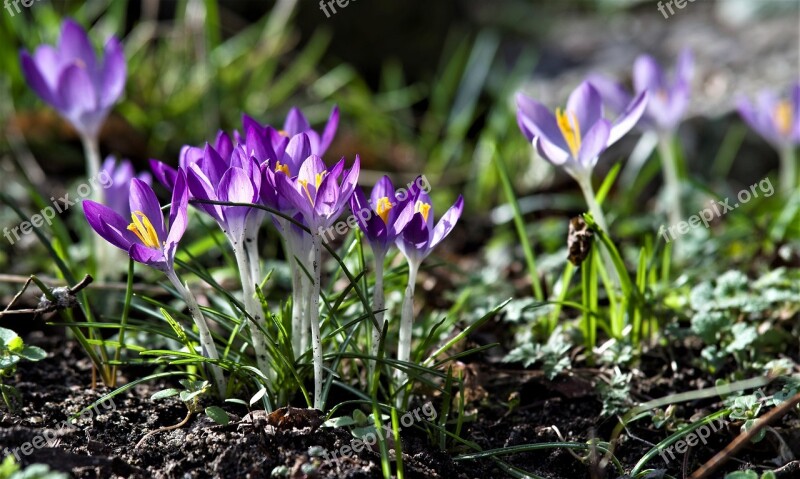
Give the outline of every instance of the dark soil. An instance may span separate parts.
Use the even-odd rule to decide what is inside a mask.
[[[97,400],[107,390],[90,388],[91,368],[80,349],[70,341],[66,343],[34,333],[28,340],[47,349],[50,357],[38,363],[21,363],[15,379],[25,405],[13,414],[5,412],[0,420],[0,448],[11,451],[30,441],[30,455],[17,450],[23,464],[42,463],[80,478],[130,477],[135,478],[267,478],[277,466],[287,466],[291,478],[382,478],[379,454],[367,449],[340,460],[324,459],[314,450],[334,451],[350,443],[352,436],[347,430],[318,427],[321,421],[313,411],[290,409],[269,416],[234,405],[225,406],[233,421],[222,427],[204,415],[194,416],[185,427],[153,435],[139,448],[134,447],[147,432],[181,422],[187,411],[179,400],[150,401],[150,394],[173,384],[139,385],[115,397],[112,404],[97,406],[97,412],[81,418],[74,429],[59,427],[67,417]],[[594,437],[608,440],[616,420],[599,418],[602,406],[594,386],[602,372],[597,370],[578,370],[549,382],[537,371],[497,369],[482,363],[464,364],[474,420],[466,423],[461,436],[487,449],[534,443],[565,441],[584,442]],[[491,460],[453,461],[453,456],[471,451],[464,449],[441,453],[420,430],[404,429],[403,453],[406,478],[496,478],[507,477]],[[634,379],[631,390],[637,401],[707,386],[711,383],[686,364],[677,369],[681,374],[670,374],[663,357],[649,356],[642,363],[651,367],[646,379]],[[563,449],[549,449],[503,457],[513,465],[547,478],[589,478],[591,467]],[[710,436],[707,446],[697,445],[667,464],[658,456],[649,465],[652,469],[665,468],[672,476],[683,477],[727,445],[739,431],[734,422],[730,427]],[[628,470],[656,443],[668,436],[668,431],[654,429],[648,419],[634,423],[615,454]],[[728,471],[750,466],[776,466],[777,444],[769,434],[767,439],[744,450],[723,469]],[[796,456],[800,458],[800,423],[795,415],[773,424]],[[681,416],[711,412],[716,404],[712,401],[684,404]],[[797,460],[777,470],[779,479],[800,477]],[[619,477],[612,466],[601,477]],[[672,352],[679,357],[692,357],[688,351]],[[41,447],[43,435],[53,441]]]

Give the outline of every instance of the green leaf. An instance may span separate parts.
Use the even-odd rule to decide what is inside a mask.
[[[43,359],[47,357],[47,353],[42,349],[38,347],[34,346],[25,346],[18,354],[22,357],[31,361],[38,361]]]
[[[155,393],[151,396],[151,400],[158,400],[167,398],[172,397],[179,394],[180,390],[173,388],[169,388]]]
[[[8,349],[10,344],[14,338],[18,337],[17,333],[9,329],[0,327],[0,349]]]
[[[227,413],[221,408],[217,406],[210,406],[205,409],[205,413],[213,420],[219,424],[224,425],[229,425],[230,419]]]

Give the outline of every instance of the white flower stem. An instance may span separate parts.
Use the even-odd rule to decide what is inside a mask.
[[[313,259],[312,263],[313,273],[313,291],[310,296],[311,302],[308,314],[310,324],[312,344],[314,379],[314,408],[320,410],[324,407],[322,394],[323,384],[323,357],[320,327],[319,306],[319,302],[321,291],[320,283],[321,277],[321,237],[316,233],[311,233],[312,243]]]
[[[100,235],[92,234],[94,251],[96,281],[103,282],[110,276],[109,267],[111,263],[109,260],[113,254],[110,245]],[[86,161],[88,183],[93,185],[92,180],[96,180],[99,174],[101,161],[100,156],[99,143],[96,136],[85,135],[81,135],[81,139]],[[91,188],[90,199],[99,203],[103,203],[102,193],[96,188]]]
[[[794,191],[797,185],[797,169],[795,151],[793,145],[789,145],[780,150],[780,165],[781,169],[780,173],[781,179],[781,190],[785,198],[789,198]]]
[[[668,201],[667,205],[668,215],[668,220],[671,225],[676,225],[681,222],[684,217],[682,210],[681,191],[680,178],[678,170],[677,159],[673,147],[673,136],[670,134],[660,134],[658,142],[658,149],[663,169],[666,194]]]
[[[420,264],[416,261],[408,260],[408,281],[402,306],[401,320],[399,332],[398,353],[397,361],[406,362],[410,361],[412,333],[412,329],[414,317],[414,297],[416,280]],[[405,396],[405,388],[399,390],[407,380],[407,373],[400,369],[396,369],[395,374],[397,391],[396,404],[399,409],[403,407]]]
[[[219,356],[212,336],[205,319],[193,295],[187,286],[182,283],[174,271],[167,271],[166,274],[171,283],[183,298],[198,329],[199,338],[203,355],[213,360],[218,360]],[[220,367],[216,364],[209,364],[210,372],[217,389],[220,399],[226,398],[226,383]]]
[[[100,156],[99,143],[97,137],[94,136],[82,135],[81,138],[85,156],[86,156],[87,176],[90,179],[96,179],[99,174],[101,162]],[[102,200],[101,196],[96,189],[92,189],[90,198],[100,203]]]
[[[243,293],[243,297],[246,313],[253,318],[253,323],[246,319],[256,357],[257,368],[270,379],[271,369],[269,366],[269,358],[266,346],[266,339],[258,326],[266,329],[266,322],[263,317],[263,312],[259,301],[256,296],[255,288],[255,284],[250,275],[251,268],[249,264],[249,258],[242,243],[240,238],[239,243],[232,242],[233,248],[241,278]]]
[[[601,230],[610,236],[608,225],[603,212],[595,197],[595,193],[591,181],[591,177],[588,175],[579,176],[576,179],[581,189],[590,212],[594,220]],[[616,270],[610,254],[604,247],[600,248],[604,262],[605,268],[608,273],[611,280],[615,285],[620,286],[621,282],[619,275]]]
[[[374,250],[375,272],[375,284],[373,290],[373,311],[376,311],[375,318],[379,327],[372,327],[371,354],[375,359],[374,364],[375,369],[379,367],[377,358],[379,353],[379,345],[384,325],[384,314],[383,310],[385,306],[385,300],[383,282],[383,274],[385,255],[385,251],[379,250]]]

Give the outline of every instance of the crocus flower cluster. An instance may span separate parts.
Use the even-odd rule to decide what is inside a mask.
[[[108,206],[88,201],[85,207],[87,221],[98,234],[115,246],[128,252],[132,259],[165,272],[179,291],[188,292],[176,278],[174,260],[178,241],[187,227],[186,205],[191,202],[202,212],[213,218],[228,238],[235,255],[242,282],[245,311],[252,321],[249,330],[259,369],[272,381],[268,340],[262,332],[268,329],[256,291],[261,278],[257,236],[269,208],[276,212],[271,218],[283,237],[294,278],[292,331],[296,357],[300,357],[310,347],[313,360],[315,384],[314,406],[322,409],[323,354],[319,321],[322,231],[334,224],[349,207],[353,212],[372,207],[357,184],[361,162],[357,155],[349,169],[344,158],[329,167],[321,157],[330,145],[338,124],[339,112],[335,107],[322,133],[313,130],[300,109],[292,108],[281,130],[260,124],[247,115],[243,117],[243,132],[219,132],[214,141],[201,147],[187,146],[182,148],[177,169],[157,160],[150,160],[154,177],[174,194],[168,229],[161,216],[159,206],[152,191],[143,179],[133,178],[129,164],[120,165],[116,170],[130,185],[128,210],[118,202],[119,198],[107,198]],[[388,177],[384,177],[373,189],[374,219],[360,224],[375,253],[377,274],[373,309],[383,310],[383,262],[389,248],[396,244],[409,261],[409,281],[401,321],[398,360],[409,361],[414,284],[420,264],[454,227],[463,207],[462,197],[434,227],[431,200],[418,182],[400,199]],[[203,342],[204,353],[217,360],[211,344]],[[131,216],[131,223],[123,219],[123,213]],[[405,381],[405,376],[399,376],[399,385]],[[312,274],[309,280],[304,270]]]

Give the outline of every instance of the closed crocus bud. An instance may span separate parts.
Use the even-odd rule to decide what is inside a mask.
[[[126,79],[126,65],[122,47],[117,39],[112,36],[107,42],[102,55],[98,58],[85,31],[74,20],[65,20],[57,45],[40,45],[32,56],[26,51],[21,51],[21,65],[23,74],[28,84],[41,99],[53,107],[79,131],[82,136],[96,138],[100,128],[111,109],[123,92]]]

